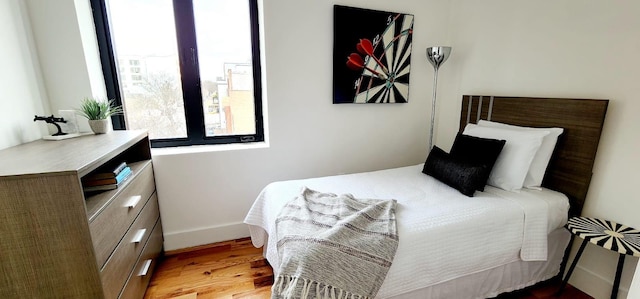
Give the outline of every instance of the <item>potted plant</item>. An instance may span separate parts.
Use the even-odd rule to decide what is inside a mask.
[[[121,114],[123,110],[121,106],[114,105],[114,100],[103,100],[92,98],[85,98],[82,103],[79,109],[77,109],[78,114],[88,119],[89,126],[95,134],[101,134],[109,132],[112,129],[110,121],[110,116]]]

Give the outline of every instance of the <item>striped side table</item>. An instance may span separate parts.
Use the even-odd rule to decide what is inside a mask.
[[[567,228],[574,236],[584,239],[558,291],[558,295],[562,292],[582,254],[587,243],[591,243],[612,251],[618,252],[620,255],[618,261],[617,269],[611,296],[612,299],[616,299],[625,257],[628,255],[640,257],[640,231],[630,227],[610,221],[596,218],[580,217],[573,217],[568,221]]]

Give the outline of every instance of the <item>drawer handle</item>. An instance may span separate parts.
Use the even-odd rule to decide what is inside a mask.
[[[145,261],[139,273],[138,272],[138,276],[146,276],[149,269],[151,265],[152,261],[152,259],[149,259]]]
[[[139,229],[134,236],[131,241],[131,243],[140,243],[143,239],[146,232],[146,229]]]
[[[127,202],[125,205],[125,207],[132,209],[136,207],[136,205],[140,202],[142,198],[141,195],[135,195],[137,196],[132,196]]]

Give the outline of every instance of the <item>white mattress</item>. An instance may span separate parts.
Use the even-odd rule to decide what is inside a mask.
[[[394,297],[475,273],[523,260],[534,261],[544,261],[547,257],[547,234],[566,223],[569,205],[566,196],[551,190],[523,190],[517,193],[487,186],[484,192],[477,192],[473,198],[467,197],[427,175],[421,174],[421,165],[371,172],[273,183],[264,188],[255,201],[245,220],[249,224],[253,244],[257,247],[265,245],[265,256],[277,272],[279,263],[275,242],[269,242],[269,235],[274,234],[275,220],[281,208],[298,194],[304,186],[319,191],[340,194],[349,193],[358,198],[396,199],[398,203],[396,214],[399,237],[398,249],[392,265],[377,297],[382,298]]]

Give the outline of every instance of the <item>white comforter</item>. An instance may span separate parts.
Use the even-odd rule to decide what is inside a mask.
[[[526,261],[545,260],[547,253],[547,233],[566,223],[566,216],[569,206],[566,196],[551,190],[522,190],[518,194],[487,186],[484,192],[477,192],[473,198],[467,197],[427,175],[421,174],[421,165],[364,173],[271,183],[262,190],[245,219],[249,225],[253,246],[260,247],[266,244],[265,255],[275,270],[279,264],[275,241],[270,243],[269,235],[275,235],[275,220],[281,208],[298,194],[304,186],[322,192],[330,192],[338,194],[350,193],[357,198],[396,199],[398,203],[396,214],[400,240],[394,261],[376,298],[386,298],[502,265],[521,259]]]

